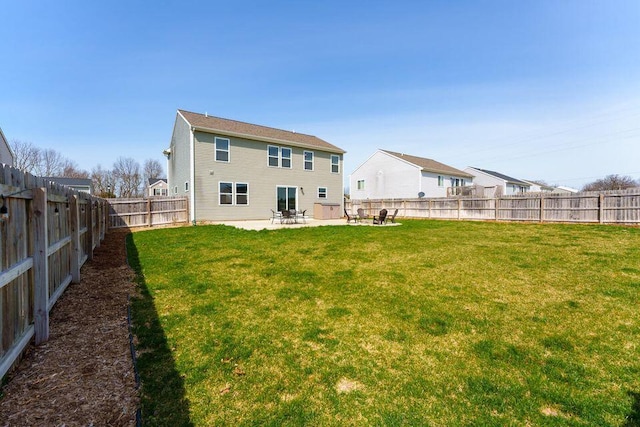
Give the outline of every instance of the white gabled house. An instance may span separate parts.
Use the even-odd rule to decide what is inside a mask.
[[[189,215],[192,222],[205,221],[266,219],[272,217],[272,211],[294,210],[313,212],[316,204],[331,206],[331,211],[338,219],[343,214],[343,157],[345,151],[315,136],[186,111],[177,110],[170,146],[163,151],[167,158],[168,184],[169,195],[185,195],[189,197]]]
[[[531,184],[528,182],[505,175],[501,173],[489,170],[473,167],[467,167],[464,171],[475,176],[474,183],[485,188],[492,187],[497,187],[496,195],[512,195],[530,192]]]
[[[1,128],[0,129],[0,162],[14,167],[15,158],[14,154]]]
[[[168,183],[166,178],[149,178],[147,185],[147,197],[164,196],[168,196]]]
[[[471,185],[475,176],[471,174],[457,169],[431,159],[420,157],[379,149],[362,164],[356,168],[349,178],[351,200],[432,197],[447,197],[449,188]]]

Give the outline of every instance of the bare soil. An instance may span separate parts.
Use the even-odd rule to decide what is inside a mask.
[[[130,350],[128,330],[128,296],[136,291],[133,272],[126,263],[125,232],[111,231],[94,253],[94,258],[83,266],[81,273],[81,283],[70,285],[52,310],[50,317],[50,340],[39,346],[30,346],[16,369],[9,377],[9,381],[2,389],[0,400],[0,426],[135,426],[139,402]]]

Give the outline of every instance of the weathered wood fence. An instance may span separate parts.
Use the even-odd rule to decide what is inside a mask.
[[[188,197],[148,197],[150,198],[126,199],[107,199],[109,206],[109,228],[138,227],[147,227],[172,224],[187,223],[189,218],[188,209]]]
[[[106,220],[108,207],[104,200],[48,181],[2,164],[0,168],[0,191],[1,195],[0,220],[0,378],[4,376],[34,336],[36,345],[47,340],[49,336],[49,312],[69,284],[80,282],[80,267],[93,256],[93,250],[104,238],[107,224]]]
[[[564,222],[614,224],[640,224],[640,187],[635,189],[601,192],[587,192],[571,194],[556,194],[546,193],[526,194],[493,198],[456,197],[444,198],[365,200],[346,201],[347,211],[354,212],[361,207],[370,215],[376,215],[383,207],[392,213],[396,208],[400,217],[443,219],[516,221],[531,222]]]

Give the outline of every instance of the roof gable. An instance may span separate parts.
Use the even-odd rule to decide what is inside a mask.
[[[525,186],[530,187],[531,184],[527,182],[508,176],[495,171],[487,170],[475,167],[471,168],[485,173],[491,175],[495,177],[503,180],[507,182]]]
[[[283,144],[289,144],[297,146],[312,148],[338,153],[346,153],[342,149],[315,136],[258,125],[191,112],[183,110],[178,110],[178,113],[184,117],[187,122],[198,130],[232,136],[236,136]]]
[[[148,184],[149,186],[153,186],[157,184],[165,183],[165,184],[167,183],[167,179],[165,178],[149,178],[148,180]]]
[[[449,175],[464,177],[473,178],[473,175],[436,161],[432,159],[424,158],[380,149],[380,151],[415,165],[425,171],[432,172],[441,173]]]

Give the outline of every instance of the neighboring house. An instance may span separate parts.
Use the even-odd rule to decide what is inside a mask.
[[[497,187],[496,195],[511,195],[524,193],[530,191],[531,184],[525,181],[518,179],[493,171],[472,167],[466,167],[465,172],[475,175],[474,182],[477,185],[485,187]]]
[[[527,180],[521,180],[531,185],[530,186],[529,191],[532,192],[539,192],[550,193],[554,192],[555,187],[535,181]]]
[[[57,177],[43,177],[43,179],[54,182],[58,184],[67,186],[72,188],[78,191],[93,194],[93,187],[92,180],[88,178],[79,178]]]
[[[579,192],[579,190],[577,189],[565,186],[558,186],[554,188],[553,192],[556,193],[574,194]]]
[[[148,178],[147,193],[148,197],[161,196],[168,196],[168,183],[166,178]]]
[[[12,151],[8,142],[0,127],[0,163],[3,163],[12,166],[14,165],[15,159],[13,151]]]
[[[431,159],[379,149],[362,164],[356,168],[350,177],[350,196],[351,200],[432,197],[447,197],[449,188],[461,187],[472,184],[473,175]]]
[[[345,151],[315,136],[210,116],[181,110],[177,110],[170,147],[163,151],[167,158],[169,195],[189,195],[189,213],[191,222],[202,221],[264,219],[272,217],[271,210],[280,211],[287,209],[306,210],[308,216],[313,212],[315,203],[331,204],[338,218],[343,214],[343,156]]]

